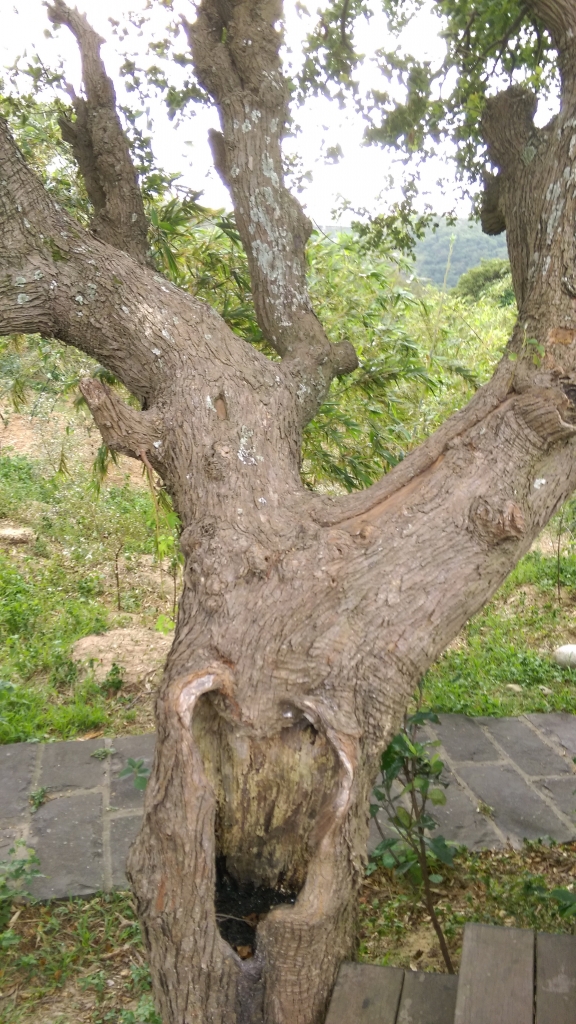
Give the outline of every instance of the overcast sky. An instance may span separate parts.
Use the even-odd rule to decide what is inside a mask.
[[[303,170],[311,171],[312,179],[300,197],[315,222],[324,226],[332,222],[332,211],[341,195],[356,208],[364,207],[375,213],[391,198],[386,182],[393,167],[391,157],[379,148],[361,146],[363,123],[357,116],[320,97],[295,110],[295,117],[301,130],[285,144],[288,151],[299,153]],[[165,170],[182,173],[182,183],[203,192],[203,203],[217,207],[230,205],[227,194],[212,167],[207,135],[209,127],[218,125],[216,112],[197,108],[196,114],[177,127],[167,119],[160,104],[152,104],[154,150]],[[77,49],[69,31],[61,27],[50,40],[44,33],[51,28],[42,0],[1,0],[0,45],[0,66],[10,66],[19,55],[38,53],[45,64],[54,68],[63,58],[68,80],[80,91],[80,69]],[[122,100],[123,87],[118,71],[124,50],[142,53],[150,29],[139,39],[135,31],[121,43],[113,36],[108,18],[122,21],[123,14],[144,9],[146,0],[79,0],[78,6],[108,43],[102,48],[102,55]],[[425,59],[442,60],[444,43],[438,36],[439,20],[425,7],[405,37],[410,51]],[[362,72],[362,85],[376,84],[375,70],[370,58],[376,48],[386,44],[386,23],[382,15],[377,15],[368,23],[361,23],[356,34],[356,48],[368,56]],[[448,208],[456,201],[457,192],[445,160],[432,161],[426,172],[426,186],[437,209]],[[298,65],[301,55],[301,42],[314,20],[297,14],[295,0],[286,0],[286,60]],[[342,148],[343,156],[337,164],[326,163],[322,151],[337,144]],[[156,6],[152,31],[161,32],[166,16],[165,10]],[[193,21],[193,5],[187,0],[175,0],[180,10]],[[442,191],[436,184],[437,178],[448,173],[448,184]],[[459,202],[458,211],[465,216],[470,204]],[[348,214],[338,218],[343,224],[351,218]]]

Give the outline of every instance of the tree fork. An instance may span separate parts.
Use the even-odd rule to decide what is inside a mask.
[[[570,283],[574,278],[574,198],[567,186],[576,157],[573,81],[569,73],[570,27],[557,19],[573,10],[565,1],[554,5],[553,33],[565,42],[561,114],[540,135],[529,122],[529,97],[508,96],[497,102],[519,113],[507,149],[495,113],[487,140],[495,155],[520,311],[518,325],[492,381],[386,478],[363,493],[337,498],[308,493],[299,480],[300,429],[329,379],[317,357],[324,343],[271,362],[231,333],[219,316],[126,255],[83,230],[52,204],[0,124],[0,330],[50,334],[98,358],[140,399],[146,411],[131,410],[98,385],[87,388],[95,412],[114,444],[158,450],[159,470],[181,516],[185,570],[176,634],[157,701],[158,746],[146,797],[143,828],[128,861],[151,966],[155,999],[166,1024],[321,1024],[340,960],[352,953],[354,908],[365,860],[368,798],[381,751],[396,730],[417,681],[467,620],[486,602],[576,484],[576,309]],[[255,955],[244,962],[222,936],[214,900],[221,863],[239,887],[269,889],[296,901],[275,906],[257,922]],[[217,26],[231,27],[231,46],[252,35],[234,34],[230,8],[240,20],[250,13],[241,1],[223,8],[210,28],[213,59],[227,58]],[[257,199],[262,180],[250,181],[248,158],[242,188]],[[316,395],[309,405],[298,392],[303,382]],[[533,3],[543,20],[550,2]],[[275,18],[277,6],[257,6]]]

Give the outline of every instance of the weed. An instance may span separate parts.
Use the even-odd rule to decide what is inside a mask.
[[[109,748],[104,747],[96,749],[92,752],[90,756],[95,758],[100,761],[103,761],[112,756],[115,752],[114,748]]]
[[[458,967],[464,924],[471,921],[551,932],[571,932],[575,920],[562,912],[562,904],[551,894],[561,886],[570,891],[576,869],[576,843],[557,845],[536,841],[525,843],[521,850],[483,851],[475,852],[460,848],[455,854],[453,866],[443,868],[444,881],[433,889],[435,910],[441,922],[454,966]],[[364,962],[383,963],[406,968],[412,966],[422,970],[441,971],[445,969],[438,944],[430,927],[429,916],[418,892],[405,876],[400,876],[380,866],[365,882],[360,900],[359,959]]]
[[[132,776],[134,781],[134,786],[139,790],[145,790],[150,773],[150,769],[145,767],[143,759],[136,760],[128,757],[126,767],[119,773],[118,778],[124,778]]]
[[[378,802],[369,808],[383,839],[372,854],[368,874],[379,864],[399,875],[409,875],[423,891],[423,898],[439,942],[445,964],[449,973],[454,971],[444,934],[435,910],[431,884],[437,885],[443,882],[443,876],[437,873],[437,863],[449,866],[453,864],[454,850],[442,836],[431,837],[430,833],[436,829],[437,823],[427,811],[427,802],[440,806],[446,802],[442,777],[444,765],[433,749],[439,742],[421,741],[417,733],[427,721],[438,723],[439,719],[434,713],[420,709],[422,693],[418,693],[416,713],[405,716],[404,727],[393,739],[382,756],[380,764],[381,780],[374,788],[374,794]],[[383,808],[395,835],[387,838],[378,821],[378,814]]]
[[[101,686],[102,691],[107,694],[117,694],[124,684],[123,669],[114,661]]]
[[[29,802],[32,808],[32,812],[34,813],[46,802],[48,791],[46,787],[42,787],[31,793],[29,797]]]
[[[34,851],[26,846],[23,841],[17,841],[9,851],[9,859],[0,863],[0,932],[4,929],[10,918],[12,902],[16,896],[22,896],[29,895],[27,887],[33,878],[39,876],[39,861]],[[6,945],[6,931],[2,937]]]

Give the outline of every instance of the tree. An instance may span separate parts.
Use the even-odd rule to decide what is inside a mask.
[[[202,0],[195,23],[186,27],[198,83],[218,107],[222,130],[211,137],[216,166],[230,190],[238,229],[247,254],[258,321],[273,358],[236,336],[211,308],[165,280],[149,262],[144,206],[95,35],[84,18],[57,0],[49,9],[51,20],[72,29],[82,52],[85,95],[60,122],[80,167],[94,214],[88,231],[57,206],[28,167],[3,124],[0,130],[0,331],[52,336],[95,357],[141,401],[140,411],[126,404],[100,379],[83,382],[83,393],[107,445],[149,464],[162,478],[180,515],[185,569],[176,633],[157,703],[158,743],[141,832],[129,857],[129,870],[150,959],[155,998],[165,1024],[321,1024],[340,961],[352,953],[355,898],[364,868],[369,795],[381,752],[396,729],[417,681],[469,617],[487,601],[576,483],[576,281],[574,267],[576,124],[576,13],[572,0],[531,0],[522,6],[442,0],[453,56],[465,82],[481,84],[474,104],[456,90],[441,110],[414,64],[407,103],[396,119],[387,112],[382,131],[404,135],[412,148],[445,118],[473,140],[462,149],[471,169],[481,160],[480,130],[487,147],[483,226],[492,233],[506,229],[520,318],[492,380],[392,471],[363,491],[337,497],[305,490],[299,476],[301,433],[323,402],[332,380],[355,370],[356,354],[348,342],[330,343],[311,306],[306,288],[306,244],[311,225],[284,184],[281,149],[290,92],[280,64],[280,0]],[[556,60],[561,76],[561,110],[543,130],[534,127],[535,92],[521,84],[491,96],[485,55],[517,38],[525,42],[524,65]],[[259,919],[255,956],[242,961],[220,934],[214,892],[232,879],[243,893],[264,892],[273,908]],[[363,9],[346,1],[325,11],[315,50],[320,70],[352,66],[347,17]],[[508,21],[475,19],[478,8],[503,11]],[[402,17],[408,4],[387,0],[388,10]]]

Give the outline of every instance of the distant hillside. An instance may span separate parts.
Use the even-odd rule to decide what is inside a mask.
[[[436,232],[430,231],[416,246],[416,273],[419,278],[426,279],[439,286],[443,284],[449,259],[451,239],[455,237],[447,281],[448,287],[454,287],[463,273],[479,264],[483,259],[508,258],[505,234],[495,237],[484,235],[479,224],[462,218],[453,225],[442,222]]]

